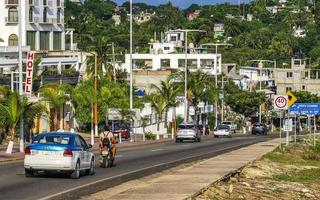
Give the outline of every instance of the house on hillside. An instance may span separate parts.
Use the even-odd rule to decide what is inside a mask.
[[[114,14],[112,15],[112,19],[114,22],[115,26],[119,26],[121,23],[121,16],[118,14]]]
[[[200,15],[200,10],[197,10],[193,12],[187,14],[187,17],[188,21],[191,21],[199,17]]]
[[[134,19],[135,23],[140,24],[150,21],[155,14],[155,12],[151,13],[147,12],[140,12],[142,13],[133,16],[133,21]]]
[[[299,26],[298,27],[294,26],[293,29],[293,36],[295,37],[302,38],[306,37],[306,29],[304,29]]]
[[[218,38],[224,37],[225,31],[224,27],[226,26],[222,23],[215,23],[214,26],[214,37],[215,39]]]

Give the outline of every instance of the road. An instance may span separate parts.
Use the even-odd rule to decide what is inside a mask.
[[[44,198],[65,199],[77,199],[80,195],[96,192],[105,188],[113,186],[134,179],[157,172],[182,163],[214,156],[228,151],[252,144],[268,140],[272,138],[278,137],[278,135],[272,135],[268,136],[239,136],[231,138],[211,138],[203,140],[199,143],[175,143],[171,142],[167,143],[143,146],[130,149],[119,150],[116,159],[116,166],[111,168],[101,169],[96,161],[96,173],[92,176],[84,176],[77,180],[70,179],[64,175],[46,175],[30,178],[25,178],[23,165],[22,161],[12,163],[0,164],[0,199],[3,200],[31,200]],[[52,196],[66,191],[76,189],[78,190],[64,194],[63,198]]]

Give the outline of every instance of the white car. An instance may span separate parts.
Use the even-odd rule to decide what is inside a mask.
[[[85,171],[87,175],[94,175],[94,169],[95,159],[94,154],[89,150],[93,147],[87,144],[83,138],[79,135],[74,133],[67,133],[51,132],[49,133],[43,133],[38,135],[33,139],[33,143],[25,148],[25,157],[24,161],[25,175],[27,177],[34,176],[38,171],[44,172],[48,172],[53,171],[58,172],[62,172],[70,174],[70,177],[76,179],[80,177],[81,171]]]
[[[218,137],[223,136],[228,137],[232,137],[233,132],[230,128],[230,126],[226,125],[218,125],[214,132],[214,137]]]
[[[228,125],[230,127],[231,131],[233,131],[235,134],[236,130],[236,124],[232,121],[224,121],[220,124],[224,125]]]
[[[194,124],[180,124],[178,127],[178,129],[175,140],[177,142],[182,142],[186,140],[197,142],[200,142],[201,140],[201,136],[200,131],[196,125]]]

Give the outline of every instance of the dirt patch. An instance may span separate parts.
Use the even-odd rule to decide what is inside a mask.
[[[314,147],[310,145],[311,141],[307,138],[301,139],[299,145],[292,145],[279,149],[279,148],[263,157],[263,158],[247,165],[243,169],[228,180],[218,182],[198,196],[193,199],[198,200],[210,199],[214,200],[239,199],[255,200],[259,199],[263,200],[276,199],[282,200],[303,199],[320,199],[320,140],[318,140],[317,145]]]

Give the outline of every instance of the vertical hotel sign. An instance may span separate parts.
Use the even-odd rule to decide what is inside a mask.
[[[26,73],[25,91],[25,93],[27,96],[31,96],[32,92],[33,72],[34,59],[35,53],[31,51],[27,54],[27,58]]]

